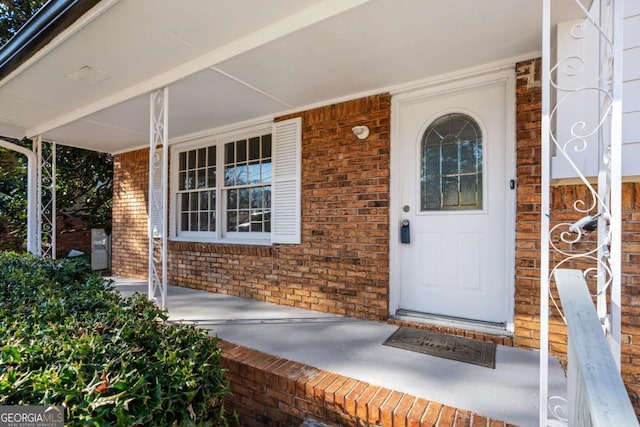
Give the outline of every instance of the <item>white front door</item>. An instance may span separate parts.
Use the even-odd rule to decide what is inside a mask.
[[[511,230],[514,226],[509,192],[511,175],[507,154],[508,116],[506,108],[506,83],[502,80],[468,88],[399,102],[396,146],[399,150],[396,171],[399,181],[398,199],[396,203],[399,233],[394,267],[398,269],[394,276],[399,284],[397,308],[421,313],[493,323],[508,323],[513,296],[508,275],[512,261],[508,244],[513,245]],[[401,221],[408,222],[409,240],[402,241]]]

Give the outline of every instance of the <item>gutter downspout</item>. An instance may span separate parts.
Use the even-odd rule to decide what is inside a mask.
[[[27,189],[28,190],[27,197],[28,204],[27,207],[27,251],[35,255],[41,255],[38,252],[38,243],[39,237],[37,234],[37,185],[37,162],[36,155],[33,151],[10,142],[0,139],[0,147],[2,147],[17,152],[26,156],[28,160]]]

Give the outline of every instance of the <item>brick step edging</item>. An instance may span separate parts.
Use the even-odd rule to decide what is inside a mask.
[[[488,418],[472,412],[445,405],[319,369],[228,342],[220,339],[219,345],[222,349],[222,365],[231,384],[232,396],[227,399],[226,404],[238,413],[243,426],[300,426],[307,417],[322,422],[335,423],[342,426],[405,426],[456,427],[469,426],[516,427],[501,421]]]

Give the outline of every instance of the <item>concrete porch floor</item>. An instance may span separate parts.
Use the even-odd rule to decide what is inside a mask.
[[[538,426],[539,352],[501,346],[497,347],[496,370],[381,345],[398,328],[394,325],[350,318],[174,286],[169,286],[167,304],[170,320],[192,322],[229,342],[359,380],[480,414],[524,427]],[[558,359],[549,358],[549,396],[566,397],[566,377]],[[113,277],[115,288],[125,296],[147,292],[147,282],[121,277]]]

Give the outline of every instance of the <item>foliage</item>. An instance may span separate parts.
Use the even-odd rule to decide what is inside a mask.
[[[0,46],[4,45],[28,20],[32,16],[38,11],[45,2],[45,0],[0,0]]]
[[[111,289],[110,284],[97,275],[91,275],[87,265],[70,259],[55,261],[7,252],[0,254],[0,340],[0,405],[65,405],[67,426],[139,425],[143,426],[229,425],[234,418],[226,413],[221,399],[229,393],[229,386],[220,367],[220,350],[215,339],[209,338],[204,331],[193,326],[167,323],[167,315],[139,294],[126,300]]]
[[[113,157],[108,154],[59,145],[57,145],[56,168],[57,215],[65,219],[80,221],[88,227],[105,228],[110,234],[113,190]],[[12,151],[0,148],[0,171],[2,179],[0,181],[0,233],[9,229],[19,240],[26,241],[27,179],[27,160],[25,156],[19,155]],[[22,146],[30,147],[32,143],[28,140],[19,141]],[[49,145],[44,143],[45,148]]]
[[[112,205],[113,159],[110,154],[57,145],[57,201],[59,213],[68,218],[74,219],[93,227],[98,226],[105,228],[110,232]]]

